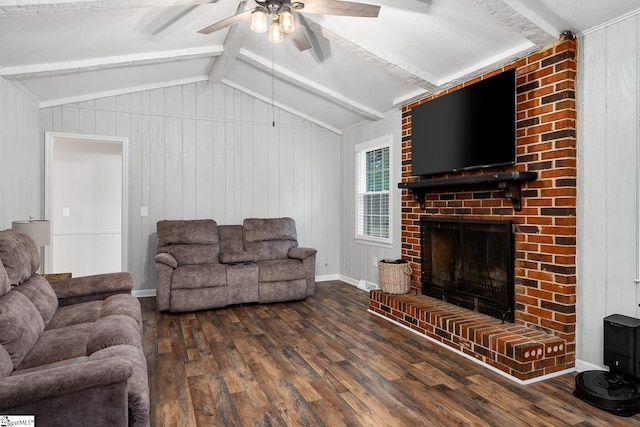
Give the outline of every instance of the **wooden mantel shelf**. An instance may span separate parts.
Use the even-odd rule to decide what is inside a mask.
[[[425,209],[425,193],[434,188],[443,188],[470,185],[477,185],[489,183],[497,183],[499,188],[504,190],[505,198],[510,199],[513,204],[514,210],[520,211],[522,207],[521,200],[521,183],[532,181],[537,179],[537,172],[523,171],[515,171],[511,172],[499,172],[488,174],[454,177],[450,178],[434,179],[398,183],[398,188],[411,191],[415,200],[419,202],[421,208]]]

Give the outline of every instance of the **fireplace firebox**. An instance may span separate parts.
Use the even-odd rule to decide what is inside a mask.
[[[510,322],[514,322],[514,280],[513,263],[514,259],[512,225],[510,221],[497,221],[421,218],[421,233],[422,293],[462,307]]]

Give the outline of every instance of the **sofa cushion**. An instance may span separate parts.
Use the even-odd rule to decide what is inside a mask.
[[[87,343],[89,339],[93,325],[92,323],[82,323],[62,328],[44,331],[32,349],[17,368],[21,370],[80,357],[87,355]]]
[[[18,366],[20,370],[30,369],[38,366],[65,361],[90,355],[105,348],[118,345],[129,345],[142,349],[141,329],[134,319],[126,315],[114,315],[100,318],[94,322],[80,323],[58,328],[45,330],[31,350]]]
[[[140,328],[136,321],[130,317],[125,315],[114,315],[100,318],[93,325],[86,349],[88,355],[105,348],[117,345],[130,345],[142,349],[142,333]]]
[[[244,238],[245,242],[255,242],[277,240],[286,240],[297,241],[297,236],[295,224],[293,218],[268,218],[264,219],[254,218],[248,218],[243,221]]]
[[[243,235],[243,226],[239,225],[224,225],[219,226],[220,248],[220,260],[224,263],[229,263],[248,262],[252,261],[252,255],[245,251]]]
[[[40,256],[39,251],[32,239],[24,233],[9,229],[0,231],[0,257],[12,286],[18,286],[38,270],[40,263]]]
[[[34,346],[40,337],[44,329],[44,324],[41,316],[35,305],[24,295],[18,292],[11,291],[0,298],[0,343],[5,349],[10,356],[15,369],[19,365]]]
[[[105,299],[100,315],[102,317],[117,315],[125,315],[133,319],[141,329],[142,327],[141,305],[139,299],[130,294],[116,294]]]
[[[50,284],[45,278],[36,273],[24,282],[18,287],[14,289],[15,291],[23,294],[35,305],[39,312],[46,327],[55,314],[58,307],[58,297]]]
[[[162,220],[157,223],[157,245],[160,246],[180,244],[189,244],[193,245],[202,244],[207,245],[219,243],[218,230],[217,223],[213,220]]]
[[[260,282],[259,287],[259,303],[269,303],[285,301],[301,300],[306,298],[306,282],[303,278],[298,280],[288,281]]]
[[[221,264],[203,264],[199,265],[183,265],[174,270],[171,287],[173,289],[191,289],[209,287],[226,286],[226,267]]]
[[[229,305],[245,303],[258,302],[259,298],[258,292],[259,274],[258,266],[253,263],[245,263],[241,264],[233,264],[227,266],[227,301]]]
[[[292,248],[297,246],[295,223],[292,218],[275,218],[261,219],[251,218],[244,220],[243,225],[244,229],[245,249],[253,255],[253,261],[261,261],[287,258],[288,251]]]
[[[305,279],[305,271],[302,261],[295,259],[282,259],[276,260],[262,261],[258,263],[259,273],[259,281],[262,282],[283,281],[301,279]]]
[[[289,258],[287,255],[290,249],[297,246],[297,242],[288,240],[277,240],[275,241],[262,241],[250,243],[246,243],[247,251],[251,253],[254,262],[269,260],[276,260]]]
[[[103,300],[89,301],[67,306],[60,307],[55,314],[52,320],[47,326],[46,330],[55,329],[77,324],[94,322],[100,318],[112,315],[126,315],[132,318],[141,326],[142,322],[140,304],[139,300],[135,297],[129,294],[115,294]]]
[[[13,364],[11,358],[9,354],[1,344],[0,346],[0,378],[9,376],[12,372],[14,368],[13,369]]]
[[[189,264],[218,263],[219,247],[219,239],[217,223],[213,220],[164,220],[157,223],[157,253],[161,253],[165,252],[171,254],[176,260],[178,265]]]
[[[11,288],[11,284],[8,276],[3,264],[2,263],[1,258],[0,260],[0,296],[1,296],[7,293]]]
[[[45,370],[60,367],[68,367],[73,365],[87,362],[90,358],[87,356],[82,356],[69,359],[65,359],[60,361],[38,365],[30,368],[18,369],[11,374],[13,375],[17,375]]]
[[[170,310],[173,312],[179,312],[203,310],[224,307],[228,305],[228,286],[217,286],[215,287],[207,287],[188,289],[173,289],[171,293],[171,299]]]
[[[102,310],[103,302],[102,300],[98,300],[94,301],[89,301],[67,306],[59,307],[52,320],[47,326],[46,330],[54,329],[58,329],[74,325],[86,323],[91,323],[98,319]]]
[[[178,265],[214,264],[219,262],[219,250],[218,245],[205,245],[199,244],[195,245],[179,244],[174,245],[168,245],[157,249],[167,253],[174,257]]]

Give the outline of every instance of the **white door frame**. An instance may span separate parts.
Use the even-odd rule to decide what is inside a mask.
[[[128,271],[129,213],[129,170],[128,166],[129,162],[128,153],[129,138],[125,137],[57,132],[45,132],[45,171],[44,180],[45,198],[44,202],[45,206],[45,218],[53,218],[53,173],[55,141],[59,139],[70,140],[78,140],[86,142],[109,143],[120,144],[122,148],[122,210],[121,225],[122,229],[121,250],[121,267],[122,271]],[[53,264],[53,248],[45,248],[45,269],[50,268]],[[45,271],[45,273],[57,273],[52,271]]]

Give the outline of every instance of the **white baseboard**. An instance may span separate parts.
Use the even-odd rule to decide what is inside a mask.
[[[379,285],[365,280],[360,280],[357,285],[358,289],[368,292],[370,292],[373,290],[377,290],[379,289]]]
[[[333,280],[338,280],[344,282],[357,288],[364,291],[369,292],[373,290],[379,289],[379,285],[365,280],[358,280],[345,276],[337,274],[337,275],[316,276],[316,282],[328,281]]]
[[[358,280],[347,277],[348,276],[339,275],[338,280],[342,281],[356,287],[358,286]]]
[[[379,285],[365,280],[359,280],[353,279],[349,277],[340,275],[338,279],[358,288],[359,289],[368,292],[379,289]]]
[[[585,360],[576,359],[576,363],[575,364],[577,372],[581,372],[593,370],[608,370],[606,367],[597,365],[589,362],[583,361]]]
[[[156,289],[146,289],[142,290],[134,290],[132,291],[132,295],[138,298],[153,297],[157,296],[156,295]]]
[[[340,280],[340,276],[336,274],[334,275],[328,275],[316,276],[315,280],[317,281],[315,282],[322,282],[329,281]]]

